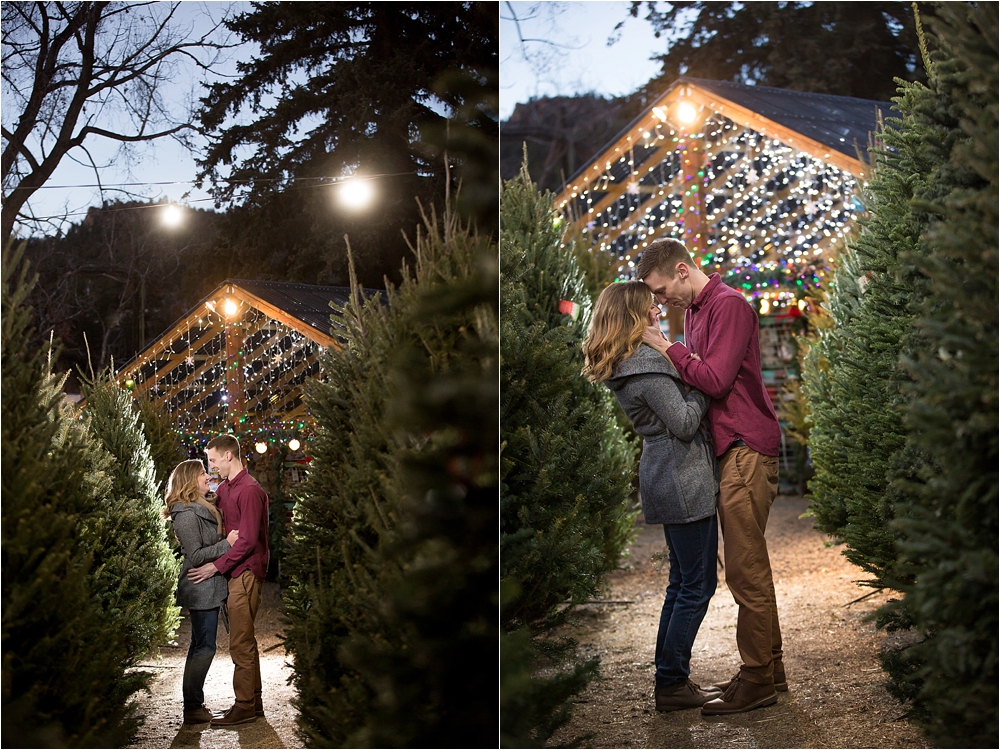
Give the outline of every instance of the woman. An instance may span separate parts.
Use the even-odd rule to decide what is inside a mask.
[[[641,342],[643,330],[658,321],[660,312],[644,282],[634,281],[609,285],[599,295],[584,348],[585,360],[584,375],[592,382],[603,382],[611,389],[636,430],[644,438],[639,470],[640,495],[644,517],[647,524],[662,524],[669,554],[669,576],[655,647],[656,680],[655,701],[658,712],[698,707],[722,693],[716,688],[703,689],[689,679],[692,645],[717,584],[716,563],[718,537],[716,515],[718,484],[716,463],[707,430],[700,429],[710,401],[705,395],[684,385],[671,361]]]
[[[172,518],[175,534],[181,545],[184,557],[176,594],[177,605],[188,608],[191,622],[192,634],[183,677],[184,725],[210,722],[213,716],[204,706],[204,683],[216,650],[216,637],[220,612],[225,606],[228,590],[226,580],[219,574],[196,585],[187,579],[187,572],[192,568],[213,561],[227,552],[238,537],[238,532],[234,530],[225,539],[223,519],[216,505],[217,498],[209,490],[209,476],[200,460],[187,460],[175,467],[168,481],[163,516]]]

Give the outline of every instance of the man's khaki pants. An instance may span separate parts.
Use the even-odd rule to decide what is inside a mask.
[[[260,604],[262,592],[262,581],[258,580],[250,570],[246,570],[239,576],[229,580],[228,610],[230,623],[230,654],[234,664],[233,684],[235,695],[235,704],[241,708],[252,711],[261,704],[261,681],[258,645],[255,636],[254,621]]]
[[[782,646],[771,569],[765,537],[765,532],[769,511],[777,492],[778,463],[776,457],[765,456],[745,446],[731,447],[720,459],[720,489],[718,511],[724,538],[724,555],[726,582],[738,606],[737,645],[742,659],[741,676],[754,683],[767,683],[772,679],[774,662],[782,660]]]

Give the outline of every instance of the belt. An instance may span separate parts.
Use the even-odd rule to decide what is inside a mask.
[[[732,442],[729,447],[731,448],[738,447],[749,447],[746,442],[741,439],[737,439]]]

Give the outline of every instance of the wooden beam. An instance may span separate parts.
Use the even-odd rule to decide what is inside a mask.
[[[632,225],[640,220],[644,213],[638,209],[630,213],[618,227],[608,229],[603,233],[594,232],[607,242],[612,242],[625,232]],[[679,170],[670,181],[655,188],[656,192],[664,191],[669,194],[671,187],[683,187],[684,170]],[[732,142],[731,140],[723,140],[707,148],[704,155],[706,160],[713,158],[730,146]],[[579,220],[572,225],[574,229],[580,224]],[[672,145],[668,152],[673,152],[674,148]],[[614,197],[616,198],[621,195],[622,190]],[[600,212],[595,212],[595,216]],[[645,161],[642,166],[646,165]],[[656,164],[651,167],[655,168]]]
[[[616,181],[613,188],[606,191],[604,196],[595,204],[588,208],[586,213],[572,223],[568,228],[568,233],[582,230],[593,217],[595,218],[626,192],[633,176],[630,172],[629,178],[620,181]],[[647,159],[642,162],[640,168],[648,164],[652,164],[654,168],[664,160],[668,154],[673,152],[674,148],[672,143],[660,148],[651,153]],[[635,180],[641,180],[643,175],[636,175]],[[634,166],[632,172],[638,171]]]
[[[182,384],[196,379],[208,369],[222,361],[226,352],[223,346],[219,352],[213,355],[199,355],[206,357],[205,361],[193,371],[185,375],[183,379],[173,384],[164,394],[156,396],[153,400],[162,406],[179,391],[184,389]],[[247,331],[247,336],[251,336],[270,324],[271,319],[263,315],[260,320],[256,321]],[[153,383],[147,390],[151,390],[152,385],[156,385],[155,381],[148,380],[143,383]],[[271,340],[275,332],[265,340]],[[223,332],[218,331],[213,335],[217,336]]]
[[[303,338],[293,344],[293,347],[286,352],[286,355],[310,343],[315,344],[316,342]],[[205,411],[206,418],[210,417],[220,410],[225,403],[221,400]],[[274,368],[270,368],[267,370],[262,370],[260,377],[262,379],[264,372],[269,372]],[[258,385],[257,391],[259,394],[260,388]],[[309,356],[305,361],[309,362]],[[269,384],[269,387],[275,387]],[[258,378],[254,378],[255,382]]]
[[[660,134],[656,128],[670,127],[668,123],[658,117],[654,112],[665,95],[650,106],[640,120],[592,160],[592,165],[571,183],[564,186],[556,196],[554,204],[557,209],[562,209],[577,194],[581,193],[586,186],[600,179],[608,162],[614,162],[636,145],[643,145],[642,133],[647,132]],[[670,137],[664,133],[665,139]]]
[[[215,336],[219,335],[219,332],[214,330],[214,326],[209,326],[204,329],[203,333],[188,346],[183,352],[172,354],[168,361],[147,378],[142,381],[143,385],[150,383],[154,384],[162,377],[167,374],[189,357],[195,356],[192,352],[208,337],[209,342]],[[196,355],[199,357],[209,357],[213,355]]]
[[[682,180],[681,189],[683,209],[683,215],[677,222],[682,225],[682,240],[693,257],[705,251],[707,238],[707,224],[705,214],[704,191],[709,181],[701,179],[698,174],[705,166],[706,156],[703,139],[690,135],[686,135],[679,141],[682,157]]]
[[[158,338],[156,342],[137,355],[132,362],[126,364],[116,375],[117,380],[122,381],[135,375],[151,358],[152,353],[158,351],[158,345],[165,341],[171,341],[186,331],[199,319],[205,317],[206,313],[199,307],[179,322],[168,332]],[[149,356],[144,356],[144,352],[149,352]]]

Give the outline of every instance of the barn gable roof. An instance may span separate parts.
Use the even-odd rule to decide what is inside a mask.
[[[763,86],[755,86],[696,78],[682,77],[678,83],[690,83],[812,139],[828,147],[854,158],[859,150],[864,153],[870,133],[877,131],[879,111],[886,116],[890,107],[888,103],[842,96],[795,91]]]
[[[223,428],[243,432],[301,419],[307,414],[301,399],[301,383],[320,372],[319,355],[324,347],[340,347],[342,342],[331,330],[332,304],[343,305],[350,300],[351,288],[282,282],[227,279],[116,373],[118,381],[153,400],[170,414],[179,433],[193,435]],[[363,296],[385,295],[377,290],[363,289]]]
[[[701,265],[729,277],[739,273],[746,294],[781,298],[790,296],[773,285],[794,284],[800,291],[820,282],[831,257],[863,207],[855,191],[859,182],[868,178],[867,146],[892,107],[882,102],[685,77],[680,77],[567,182],[554,199],[567,242],[571,237],[594,252],[609,253],[621,279],[629,276],[644,247],[662,236],[681,239]]]

